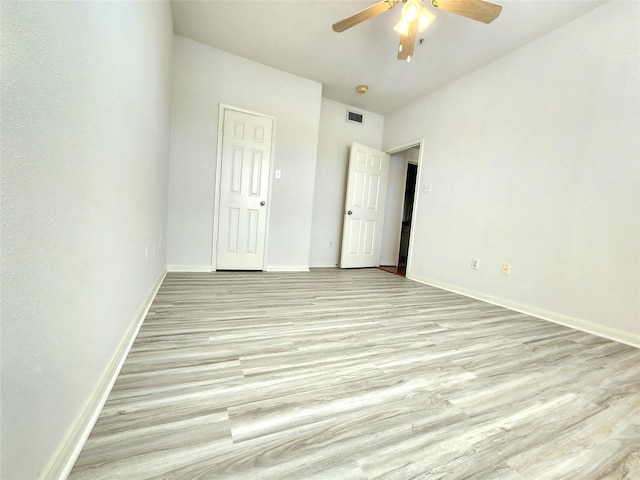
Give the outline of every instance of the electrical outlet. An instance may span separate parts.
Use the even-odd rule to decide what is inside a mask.
[[[503,263],[502,266],[502,275],[509,275],[511,266],[509,263]]]
[[[473,258],[471,264],[471,268],[476,270],[480,270],[479,269],[480,260],[478,259]]]
[[[331,241],[328,242],[328,247],[332,248],[333,246],[333,242]]]

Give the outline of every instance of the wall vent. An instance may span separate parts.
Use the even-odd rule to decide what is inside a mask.
[[[353,111],[347,110],[347,112],[346,121],[352,123],[363,124],[363,115],[364,114]]]

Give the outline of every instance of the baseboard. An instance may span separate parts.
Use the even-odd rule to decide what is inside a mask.
[[[638,348],[640,348],[640,336],[632,333],[604,326],[593,322],[522,304],[505,299],[470,290],[443,282],[412,274],[407,274],[407,278],[425,284],[463,295],[472,298],[503,307],[541,319],[618,342]]]
[[[167,265],[167,271],[170,272],[211,272],[212,268],[211,265]]]
[[[309,265],[279,265],[277,266],[267,266],[265,271],[270,272],[309,272]]]
[[[319,263],[315,264],[311,264],[310,263],[309,268],[338,268],[338,264],[336,263],[330,264]]]
[[[211,265],[168,265],[167,268],[168,272],[189,272],[193,273],[202,272],[213,272]],[[281,266],[277,266],[267,266],[264,271],[271,272],[309,272],[309,265],[287,265]]]
[[[101,380],[80,414],[61,442],[51,459],[41,474],[40,479],[56,479],[63,480],[67,478],[95,424],[100,413],[111,391],[124,362],[153,301],[168,271],[163,270],[156,280],[147,297],[137,313],[102,376]]]

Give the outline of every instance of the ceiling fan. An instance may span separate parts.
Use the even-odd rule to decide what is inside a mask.
[[[422,4],[422,0],[383,0],[354,14],[332,25],[334,31],[341,32],[394,7],[399,3],[404,3],[401,18],[394,28],[401,35],[397,59],[410,61],[414,48],[417,31],[423,31],[435,18]],[[497,18],[502,10],[502,6],[482,0],[431,0],[431,5],[436,8],[488,24]]]

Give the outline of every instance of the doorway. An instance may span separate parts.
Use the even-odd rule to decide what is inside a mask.
[[[388,190],[388,207],[385,213],[385,222],[383,228],[383,249],[379,268],[388,272],[402,276],[406,276],[410,272],[411,254],[411,231],[413,226],[415,205],[418,194],[418,180],[420,173],[420,163],[422,147],[422,141],[389,150],[391,158],[390,176]]]
[[[398,258],[398,274],[405,276],[408,259],[408,254],[413,212],[417,175],[417,163],[408,163],[406,176],[404,198],[403,202],[402,221],[400,243]]]

